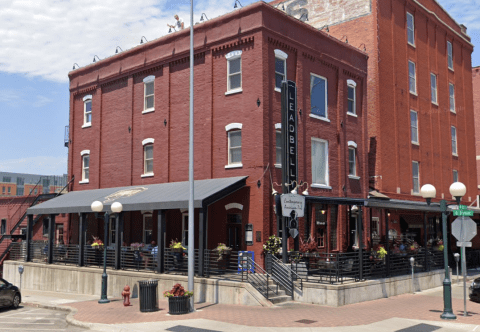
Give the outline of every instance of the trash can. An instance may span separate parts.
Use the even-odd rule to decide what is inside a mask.
[[[157,290],[158,284],[158,280],[145,280],[143,281],[139,281],[139,292],[140,312],[152,312],[158,310]]]

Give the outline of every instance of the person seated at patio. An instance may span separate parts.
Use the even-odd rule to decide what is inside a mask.
[[[157,257],[158,251],[158,245],[156,245],[155,241],[152,241],[153,248],[151,249],[152,261],[153,259],[152,265],[155,266],[156,266]]]
[[[65,247],[63,238],[60,238],[58,243],[57,246],[57,252],[60,259],[64,259],[66,255],[66,247]]]
[[[153,256],[153,248],[157,247],[156,246],[156,242],[154,241],[152,241],[146,249],[145,252],[147,253],[149,253],[145,255],[145,269],[149,269],[151,268],[150,266],[151,262],[151,258],[148,254],[152,254]],[[153,263],[155,260],[156,259],[153,259]],[[158,248],[157,249],[158,251]]]
[[[392,253],[395,254],[400,254],[400,249],[396,243],[394,243],[392,247]]]

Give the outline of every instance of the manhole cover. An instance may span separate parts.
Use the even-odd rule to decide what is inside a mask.
[[[403,329],[395,331],[398,332],[431,332],[439,329],[442,327],[425,324],[419,324]]]
[[[303,320],[296,321],[297,323],[310,324],[317,322],[317,321],[310,320],[306,319],[301,319]]]

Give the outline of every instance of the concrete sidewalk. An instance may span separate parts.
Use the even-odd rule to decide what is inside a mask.
[[[463,297],[462,283],[453,285],[453,308],[457,317],[456,321],[442,321],[439,316],[443,308],[442,287],[415,294],[409,294],[362,303],[336,308],[296,303],[289,303],[268,308],[248,306],[223,305],[203,303],[197,303],[195,312],[185,315],[177,316],[168,314],[168,302],[162,297],[159,302],[159,311],[151,313],[140,313],[138,299],[133,299],[130,307],[124,307],[121,299],[114,299],[108,304],[98,304],[98,297],[60,293],[22,290],[24,304],[72,311],[66,318],[70,324],[98,331],[228,331],[266,331],[336,331],[340,332],[367,331],[410,331],[480,331],[480,304],[468,302],[467,307],[469,315],[463,318]]]

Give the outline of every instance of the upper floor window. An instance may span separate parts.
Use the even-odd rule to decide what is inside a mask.
[[[432,103],[437,104],[438,104],[437,97],[437,76],[433,73],[431,73],[431,99]]]
[[[414,62],[410,61],[409,62],[409,89],[410,93],[415,94],[416,94],[416,65]]]
[[[453,155],[457,155],[457,135],[456,128],[455,126],[451,126],[451,135],[452,153]]]
[[[420,191],[419,171],[419,163],[416,161],[412,161],[412,169],[413,187],[412,192],[415,193],[419,193]]]
[[[276,125],[275,123],[276,146],[276,150],[275,148],[276,155],[275,166],[277,167],[281,167],[282,163],[282,146],[283,146],[281,129],[281,125],[282,124],[278,123]]]
[[[449,41],[447,41],[447,52],[448,68],[451,70],[453,70],[453,52],[452,43]]]
[[[0,230],[0,234],[6,234],[6,219],[2,219],[1,221]]]
[[[348,108],[347,113],[351,115],[356,115],[356,82],[352,80],[348,79],[350,80],[347,80],[347,98]]]
[[[352,177],[355,178],[357,177],[356,167],[357,169],[356,162],[356,153],[357,145],[355,142],[351,141],[348,142],[349,170],[349,177],[352,178]]]
[[[227,92],[226,94],[238,92],[242,91],[242,74],[241,59],[242,51],[233,51],[224,56],[227,60]]]
[[[311,137],[311,149],[312,171],[312,187],[325,187],[329,186],[329,180],[328,157],[328,141]]]
[[[143,80],[144,84],[144,108],[143,113],[154,111],[154,84],[155,76],[151,75],[152,76],[148,76]]]
[[[153,146],[154,140],[153,138],[149,138],[142,141],[143,148],[144,154],[144,173],[141,177],[148,176],[152,176],[154,175],[153,170]]]
[[[326,120],[328,120],[327,105],[327,94],[328,90],[327,85],[327,79],[318,75],[312,74],[310,76],[310,94],[311,108],[311,112],[310,116]]]
[[[455,89],[454,84],[450,83],[449,84],[449,97],[450,111],[455,113]]]
[[[458,178],[458,170],[453,170],[453,182],[457,182],[459,181]]]
[[[84,150],[81,152],[82,160],[82,181],[81,179],[80,183],[88,183],[89,181],[89,169],[90,151],[88,150]]]
[[[276,49],[275,50],[275,90],[280,92],[281,90],[282,81],[286,81],[286,59],[288,58],[288,54],[280,50]]]
[[[242,167],[242,135],[241,137],[242,123],[233,123],[226,126],[226,129],[228,137],[228,164],[225,168],[236,167]]]
[[[414,16],[410,13],[407,12],[407,27],[408,43],[412,45],[413,46],[415,46],[415,42],[414,23]]]
[[[416,111],[411,110],[410,113],[411,133],[411,142],[415,144],[417,144],[419,143],[418,136],[418,115]]]
[[[92,114],[92,95],[88,95],[83,98],[84,106],[84,123],[82,127],[86,127],[91,126]]]

